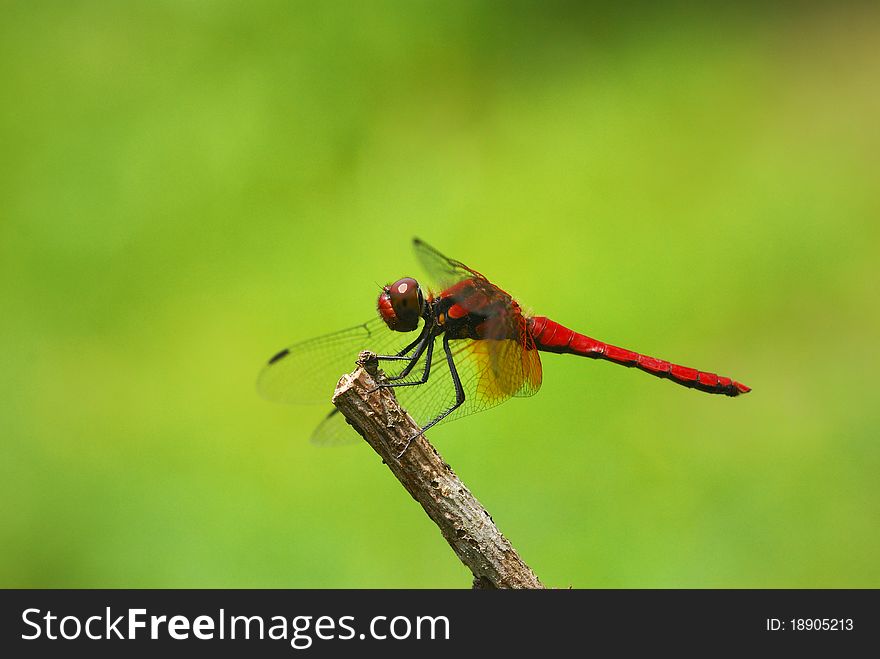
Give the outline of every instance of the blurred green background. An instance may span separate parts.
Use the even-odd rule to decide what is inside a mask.
[[[709,10],[574,8],[567,3],[434,2],[302,3],[179,2],[4,2],[0,11],[0,195],[0,355],[0,585],[13,587],[470,587],[470,577],[433,526],[366,445],[320,450],[305,439],[327,409],[271,405],[255,394],[256,375],[267,358],[284,345],[373,317],[377,285],[419,272],[409,241],[414,234],[490,276],[532,310],[615,344],[735,377],[755,389],[744,399],[708,396],[606,363],[547,354],[541,393],[439,428],[430,437],[545,584],[561,587],[880,587],[880,413],[877,406],[880,123],[880,12],[853,5]]]

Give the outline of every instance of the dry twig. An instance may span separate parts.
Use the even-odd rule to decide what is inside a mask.
[[[491,517],[424,436],[417,438],[398,461],[397,456],[409,438],[419,431],[419,427],[399,405],[390,388],[375,388],[384,376],[378,371],[370,353],[363,353],[357,370],[340,378],[332,401],[348,421],[379,455],[395,476],[435,523],[460,560],[470,569],[474,576],[473,588],[544,588],[542,584],[495,525]]]

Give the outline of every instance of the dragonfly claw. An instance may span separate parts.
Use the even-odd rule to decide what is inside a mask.
[[[404,447],[401,451],[396,457],[398,461],[402,458],[414,440],[420,436],[423,433],[421,432],[410,437],[407,441]]]

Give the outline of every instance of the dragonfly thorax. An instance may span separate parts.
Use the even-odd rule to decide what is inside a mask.
[[[424,298],[418,282],[412,278],[403,278],[390,285],[384,286],[377,303],[379,315],[391,330],[403,332],[414,331],[418,326],[418,322],[424,310]]]

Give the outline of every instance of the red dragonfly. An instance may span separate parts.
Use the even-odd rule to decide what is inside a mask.
[[[546,317],[526,315],[511,296],[474,269],[446,257],[419,239],[414,240],[415,251],[424,268],[440,285],[436,293],[423,289],[415,279],[407,277],[383,287],[378,299],[378,317],[354,327],[292,345],[272,356],[260,375],[257,387],[265,398],[279,402],[327,402],[333,386],[342,374],[350,370],[360,350],[371,350],[387,365],[388,387],[394,387],[401,404],[421,426],[422,432],[442,422],[494,407],[514,396],[531,396],[539,390],[543,378],[539,352],[570,354],[615,362],[700,391],[734,397],[749,392],[750,388],[729,378],[683,366],[604,343],[574,331]],[[357,438],[334,408],[312,434],[313,443],[338,443]],[[418,331],[416,338],[403,347],[398,333]]]

